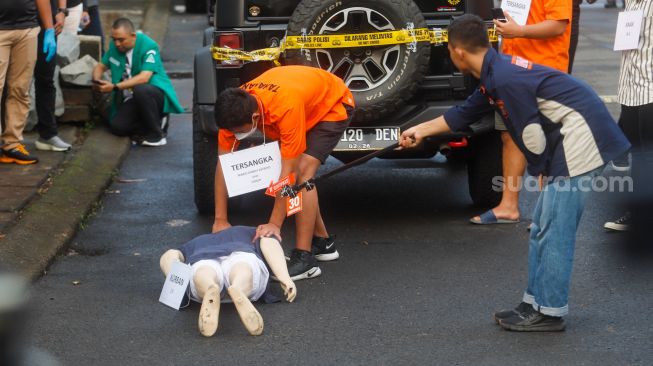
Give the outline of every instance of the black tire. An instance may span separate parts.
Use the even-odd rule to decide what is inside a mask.
[[[501,200],[501,191],[493,186],[493,178],[502,176],[502,143],[500,131],[492,131],[488,133],[474,138],[469,141],[472,146],[472,154],[467,163],[468,171],[468,176],[469,192],[474,204],[481,207],[492,208],[499,204]]]
[[[300,64],[323,68],[332,72],[345,80],[352,91],[356,102],[355,122],[359,122],[375,120],[400,108],[415,94],[418,84],[427,72],[430,53],[430,45],[424,41],[416,44],[415,52],[410,51],[410,45],[363,47],[349,49],[289,50],[286,54],[286,62],[292,64]],[[378,31],[379,27],[385,30],[406,28],[409,23],[416,28],[426,28],[426,23],[420,10],[412,0],[355,0],[346,2],[335,0],[302,0],[296,8],[289,21],[288,28],[288,35],[301,35],[304,31],[307,35],[326,34],[364,33]],[[346,13],[348,21],[338,23],[338,19]],[[337,31],[325,30],[328,25]],[[367,10],[356,10],[352,8],[362,8]],[[362,15],[366,18],[361,23]],[[333,24],[340,25],[336,29]],[[386,61],[378,63],[379,59]],[[368,9],[370,15],[365,14]]]
[[[207,4],[206,0],[185,0],[186,12],[189,13],[193,13],[198,14],[205,13],[207,10]]]
[[[202,130],[199,121],[199,108],[194,94],[193,103],[193,165],[194,187],[194,199],[198,212],[202,215],[213,215],[215,206],[214,195],[214,181],[215,169],[217,162],[217,145],[215,137],[207,134]]]
[[[202,129],[199,122],[199,110],[194,91],[193,104],[193,165],[194,187],[194,199],[196,207],[200,215],[209,216],[214,216],[215,212],[215,189],[214,185],[215,177],[215,172],[218,156],[216,137],[205,133]],[[228,204],[228,208],[230,212],[238,211],[243,204],[243,196],[229,198]]]

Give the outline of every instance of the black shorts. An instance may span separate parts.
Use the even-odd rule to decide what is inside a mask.
[[[337,122],[326,121],[320,122],[307,132],[306,137],[306,143],[307,147],[304,153],[317,159],[324,163],[341,138],[345,130],[350,124],[353,114],[354,109],[348,105],[344,105],[347,111],[348,119],[343,121]]]

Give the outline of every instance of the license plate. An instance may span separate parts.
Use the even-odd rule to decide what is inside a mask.
[[[399,141],[400,131],[398,127],[363,127],[359,128],[347,128],[344,132],[340,140],[334,149],[334,151],[351,151],[380,150],[396,143]]]

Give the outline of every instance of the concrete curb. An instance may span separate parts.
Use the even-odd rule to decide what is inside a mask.
[[[105,126],[92,129],[82,146],[71,160],[63,164],[63,172],[54,178],[52,186],[46,193],[32,202],[22,213],[22,217],[7,233],[0,246],[0,266],[23,274],[32,280],[36,280],[42,275],[55,256],[63,250],[74,236],[82,223],[92,211],[113,179],[115,173],[128,153],[131,145],[129,139],[116,137],[110,133]],[[168,15],[170,0],[150,0],[147,7],[142,29],[161,46],[167,29]]]
[[[114,173],[128,153],[130,146],[129,139],[113,136],[105,127],[94,129],[72,159],[63,165],[63,173],[55,177],[51,188],[42,196],[38,198],[23,211],[23,216],[7,234],[0,249],[0,264],[25,275],[33,280],[42,275],[52,259],[66,246],[76,233],[81,223],[87,216],[112,180]]]

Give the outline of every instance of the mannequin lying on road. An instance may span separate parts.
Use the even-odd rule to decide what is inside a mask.
[[[263,297],[268,303],[271,295],[268,291],[269,274],[267,264],[275,277],[280,283],[288,302],[293,302],[297,292],[294,282],[290,279],[283,250],[279,242],[273,238],[263,238],[252,244],[256,229],[252,227],[236,226],[216,233],[199,236],[181,246],[178,250],[172,249],[165,252],[160,259],[161,270],[166,277],[177,260],[191,265],[192,277],[190,284],[190,299],[202,303],[198,320],[199,331],[203,335],[209,337],[217,332],[220,303],[232,301],[245,327],[251,335],[260,335],[263,331],[263,319],[251,302]]]

